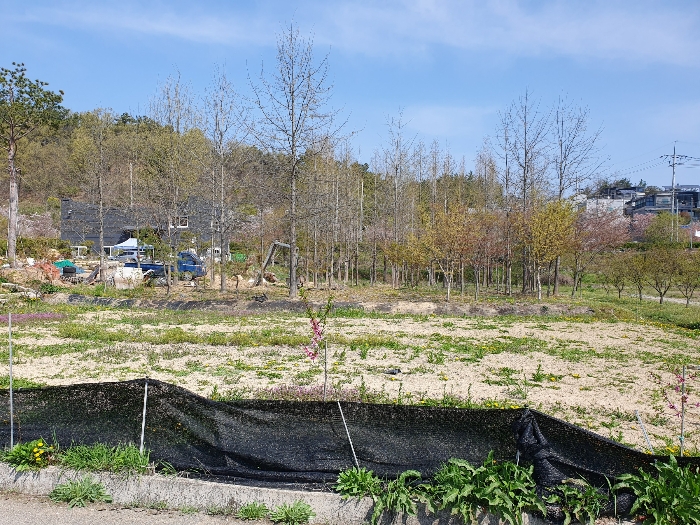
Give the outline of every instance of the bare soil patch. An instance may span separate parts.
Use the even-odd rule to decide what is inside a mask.
[[[419,403],[424,399],[454,396],[482,405],[505,407],[526,405],[567,420],[602,435],[640,448],[647,448],[634,412],[639,411],[657,453],[678,444],[679,422],[669,409],[653,374],[660,374],[664,382],[673,382],[672,363],[700,361],[696,341],[689,334],[647,324],[598,322],[567,316],[586,312],[566,305],[502,305],[527,318],[499,317],[499,307],[479,306],[482,315],[474,315],[468,304],[454,305],[447,316],[442,303],[399,301],[392,303],[348,303],[344,306],[374,311],[412,315],[340,317],[330,318],[326,331],[328,342],[328,383],[340,388],[364,388],[384,394],[390,402]],[[17,345],[16,376],[51,385],[132,379],[147,376],[176,384],[205,396],[220,395],[253,396],[257,390],[289,385],[308,387],[323,384],[323,360],[313,362],[306,357],[299,342],[310,338],[310,328],[298,302],[285,309],[279,300],[259,304],[254,301],[228,302],[226,308],[211,306],[217,314],[209,317],[196,312],[171,315],[164,310],[145,310],[146,300],[133,308],[86,312],[70,323],[91,328],[95,333],[136,334],[128,340],[111,342],[82,335],[77,339],[58,335],[65,321],[18,327],[15,334]],[[700,409],[691,408],[686,421],[686,446],[696,452],[700,447]],[[172,333],[200,337],[196,342],[153,341],[153,336]],[[250,334],[247,344],[226,344],[224,338],[237,334]],[[218,337],[224,342],[206,343]]]

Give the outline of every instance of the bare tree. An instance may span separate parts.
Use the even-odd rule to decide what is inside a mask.
[[[286,158],[285,170],[288,182],[289,212],[289,245],[290,297],[294,298],[297,294],[297,265],[298,255],[297,240],[298,198],[297,187],[301,173],[300,169],[301,156],[306,152],[320,151],[318,142],[338,133],[341,126],[334,128],[334,118],[337,113],[325,109],[330,97],[332,87],[328,80],[328,54],[318,62],[314,61],[313,41],[302,37],[293,24],[278,35],[276,68],[269,78],[262,68],[257,85],[251,81],[254,104],[259,114],[259,123],[252,131],[263,149],[284,154]]]
[[[88,192],[92,194],[93,201],[98,207],[99,234],[100,280],[105,283],[104,218],[105,214],[106,180],[110,170],[109,139],[115,119],[113,114],[108,110],[97,110],[80,116],[80,126],[76,131],[72,145],[72,160],[76,171],[86,179]]]
[[[247,131],[248,111],[223,70],[216,69],[212,86],[208,89],[204,102],[206,132],[211,143],[216,164],[212,171],[212,210],[211,222],[213,239],[215,226],[219,236],[222,266],[220,288],[221,293],[226,292],[226,273],[223,268],[224,256],[228,257],[229,240],[232,230],[237,223],[237,214],[230,200],[230,196],[234,193],[234,174],[240,170],[245,162],[248,150],[243,147],[238,147],[244,138]],[[214,254],[214,245],[210,252]],[[214,266],[212,256],[212,272]]]
[[[573,188],[578,193],[581,187],[599,173],[604,163],[600,156],[600,140],[602,128],[597,129],[589,133],[589,108],[575,106],[560,97],[554,110],[553,135],[554,145],[552,162],[555,172],[557,196],[561,200],[567,192]],[[555,264],[554,295],[558,295],[559,287],[559,275],[561,258],[557,257]]]
[[[387,125],[389,129],[389,142],[384,151],[385,170],[388,179],[392,181],[393,239],[393,246],[398,246],[403,237],[403,229],[405,222],[402,217],[408,207],[403,201],[410,171],[411,149],[414,139],[407,139],[405,132],[406,123],[403,118],[403,111],[399,110],[399,116],[387,118]],[[391,269],[393,287],[398,287],[398,261],[394,258]]]
[[[171,277],[177,280],[178,274],[170,276],[171,262],[175,262],[173,252],[184,226],[184,217],[180,216],[183,206],[192,192],[201,168],[194,159],[204,157],[205,143],[204,136],[197,127],[198,119],[192,94],[188,85],[183,83],[178,75],[167,79],[159,88],[158,94],[150,103],[151,118],[160,125],[157,132],[151,133],[148,170],[151,176],[144,180],[144,190],[148,193],[150,202],[155,214],[152,222],[162,225],[162,229],[167,233],[169,250],[166,258],[168,262],[165,266],[166,279],[169,293]]]
[[[524,94],[517,102],[513,102],[508,111],[509,115],[508,121],[511,131],[508,142],[510,157],[513,163],[513,191],[519,196],[521,217],[527,217],[535,199],[545,191],[549,149],[550,113],[541,111],[539,102],[533,100],[530,92],[526,90]],[[527,249],[523,247],[522,260],[523,284],[522,288],[523,294],[528,288],[528,254]],[[533,287],[535,283],[531,282],[529,286]]]

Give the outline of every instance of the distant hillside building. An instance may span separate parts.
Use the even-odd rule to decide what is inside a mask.
[[[677,187],[675,193],[667,191],[641,196],[631,200],[626,205],[626,214],[631,215],[642,213],[650,213],[657,214],[663,212],[674,212],[680,214],[685,212],[695,219],[700,218],[700,189],[696,186],[689,186],[687,190],[682,187]],[[672,200],[675,200],[675,204],[672,208]]]

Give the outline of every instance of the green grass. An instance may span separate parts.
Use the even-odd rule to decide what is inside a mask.
[[[46,383],[16,377],[13,377],[13,389],[24,388],[40,388],[48,385],[44,384]],[[9,389],[9,375],[0,375],[0,389]]]
[[[147,471],[150,460],[150,452],[146,450],[142,455],[135,445],[124,445],[110,446],[102,444],[94,444],[92,445],[74,445],[62,452],[59,457],[59,463],[64,466],[76,470],[99,471],[105,471],[125,473],[143,473]]]
[[[86,503],[101,502],[112,503],[112,497],[107,494],[103,485],[86,476],[79,481],[70,481],[66,483],[57,485],[48,496],[51,500],[57,502],[64,502],[68,503],[69,507],[85,507]]]

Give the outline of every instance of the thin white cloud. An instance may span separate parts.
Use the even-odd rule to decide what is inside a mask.
[[[166,36],[196,42],[234,46],[245,44],[274,46],[274,35],[284,23],[295,19],[303,30],[316,33],[316,42],[349,52],[378,56],[410,56],[439,51],[439,47],[478,52],[500,52],[517,57],[557,56],[639,63],[660,63],[696,66],[700,63],[700,3],[693,0],[660,2],[637,0],[576,2],[555,0],[532,2],[508,0],[342,0],[327,2],[320,0],[300,0],[293,5],[283,0],[259,3],[202,1],[196,4],[173,2],[89,2],[77,0],[70,3],[48,3],[43,7],[32,6],[19,15],[14,11],[10,17],[92,31],[130,31],[145,35]]]
[[[529,3],[512,0],[398,0],[391,2],[371,2],[363,0],[350,0],[341,4],[328,3],[324,15],[330,23],[329,33],[337,45],[367,53],[401,54],[407,51],[420,52],[431,46],[447,46],[452,48],[477,51],[501,51],[518,56],[556,55],[598,59],[697,65],[700,59],[700,4],[693,2],[646,3],[641,1],[631,2],[550,2]]]
[[[249,13],[238,14],[203,8],[193,10],[191,6],[176,6],[168,4],[133,4],[123,2],[116,5],[108,3],[75,3],[39,8],[35,7],[21,15],[14,15],[24,21],[63,26],[73,29],[96,32],[131,32],[142,35],[170,37],[199,43],[228,45],[249,44],[268,45],[275,40],[271,37],[279,28],[279,22],[259,16],[253,16]]]

